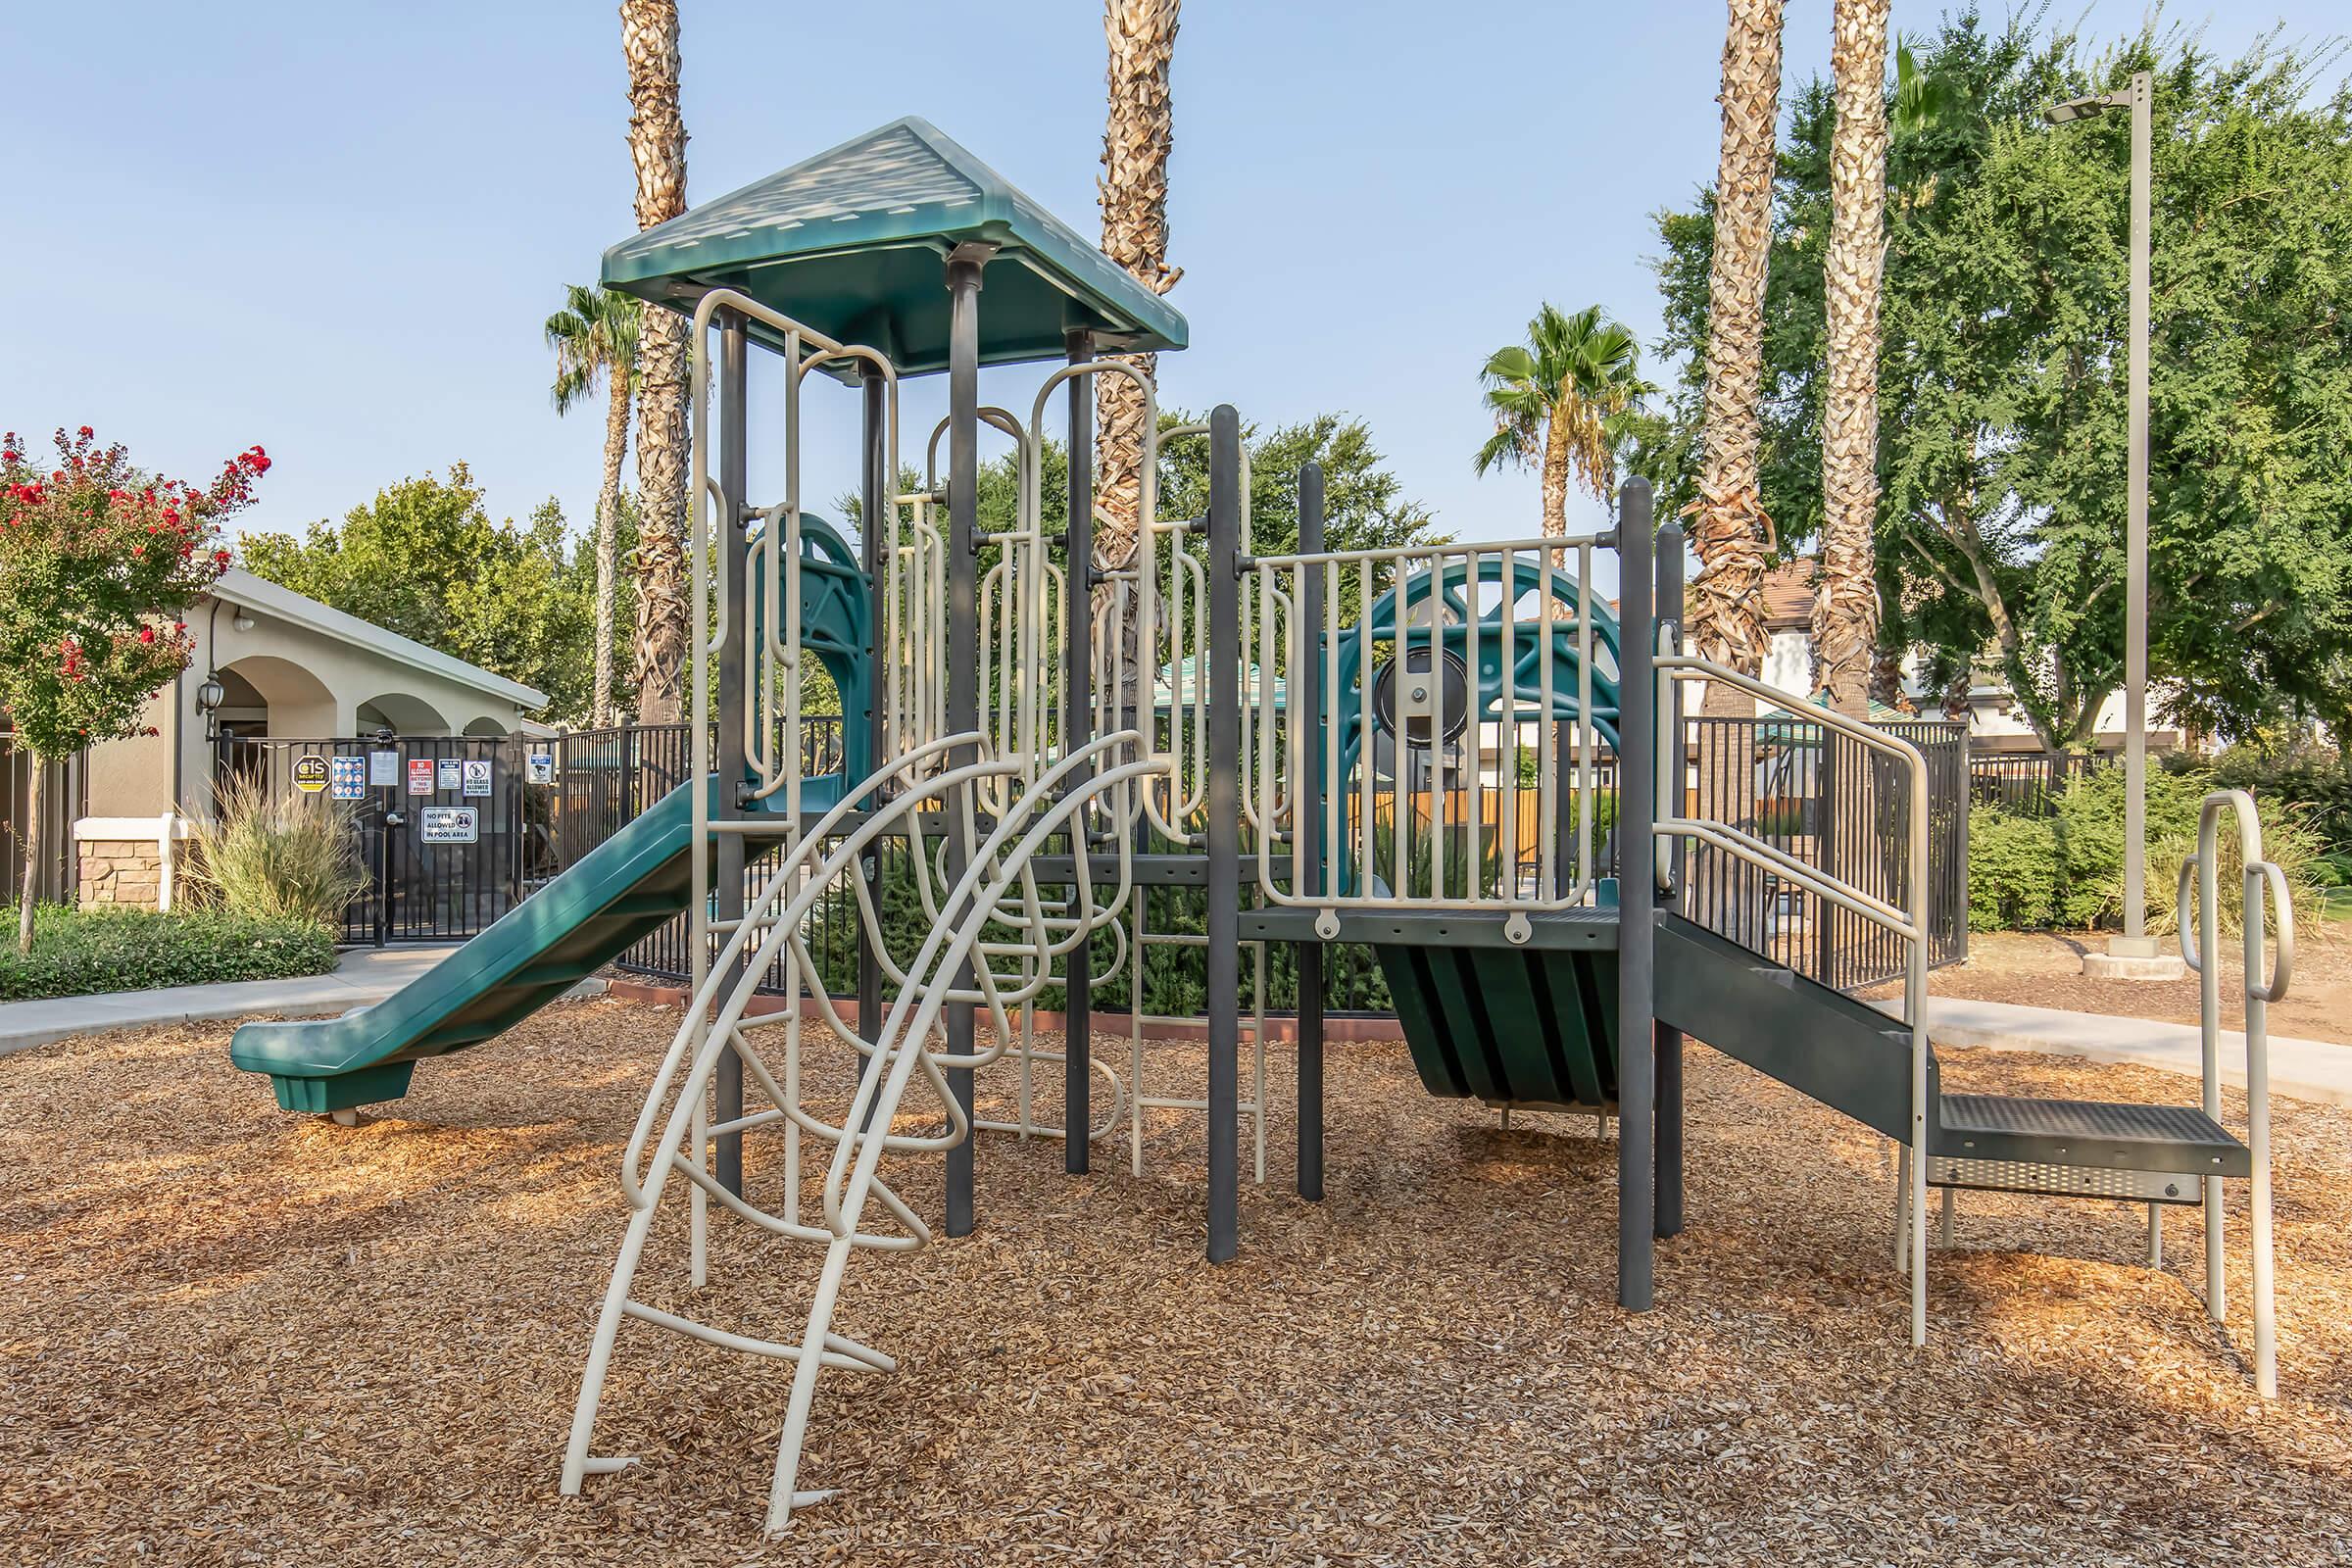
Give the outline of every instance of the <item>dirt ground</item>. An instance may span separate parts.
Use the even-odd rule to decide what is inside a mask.
[[[2194,974],[2170,982],[2084,978],[2080,969],[2083,954],[2104,951],[2104,933],[1971,933],[1967,962],[1936,971],[1931,979],[1931,994],[2188,1023],[2199,1020],[2199,980]],[[2352,922],[2330,922],[2319,932],[2305,932],[2299,941],[2287,998],[2269,1008],[2269,1028],[2273,1035],[2339,1042],[2352,1041]],[[2242,966],[2232,939],[2224,962],[2222,995],[2226,1028],[2242,1024]]]
[[[616,1152],[676,1011],[610,1000],[555,1007],[488,1047],[419,1067],[415,1093],[351,1130],[275,1111],[265,1085],[228,1067],[225,1024],[85,1037],[0,1060],[0,1557],[27,1564],[1547,1563],[2319,1564],[2352,1559],[2352,1115],[2279,1103],[2280,1401],[2260,1405],[2241,1358],[2245,1269],[2234,1265],[2229,1333],[2211,1328],[2193,1292],[2198,1217],[2176,1210],[2167,1270],[2145,1271],[2138,1210],[1977,1196],[1963,1201],[1958,1250],[1934,1255],[1930,1348],[1910,1352],[1889,1247],[1891,1168],[1878,1139],[1707,1051],[1690,1056],[1690,1231],[1660,1248],[1657,1310],[1631,1316],[1614,1305],[1614,1150],[1587,1122],[1525,1116],[1506,1134],[1479,1107],[1426,1098],[1398,1046],[1334,1051],[1328,1202],[1292,1196],[1291,1121],[1274,1117],[1267,1185],[1244,1188],[1244,1254],[1223,1268],[1200,1259],[1200,1118],[1160,1112],[1140,1181],[1108,1146],[1088,1178],[1065,1177],[1058,1148],[991,1138],[980,1151],[980,1234],[857,1264],[838,1328],[901,1357],[896,1377],[826,1374],[802,1484],[848,1489],[771,1544],[758,1532],[789,1369],[631,1324],[614,1362],[597,1447],[646,1461],[570,1501],[556,1494],[559,1457],[597,1301],[624,1222]],[[813,1254],[721,1223],[710,1291],[682,1286],[682,1220],[657,1240],[641,1294],[757,1335],[794,1334]],[[2178,1099],[2180,1082],[2129,1068],[1948,1051],[1947,1085],[2105,1098]],[[1154,1093],[1199,1093],[1201,1049],[1169,1044],[1152,1056]],[[898,1188],[937,1214],[937,1158],[897,1165]],[[760,1143],[750,1180],[772,1198],[777,1173]],[[1293,1103],[1287,1059],[1275,1058],[1271,1102]]]

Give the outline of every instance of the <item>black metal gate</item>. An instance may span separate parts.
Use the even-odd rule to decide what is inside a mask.
[[[257,781],[276,800],[307,792],[348,812],[368,887],[345,911],[341,940],[347,944],[464,940],[472,937],[513,908],[554,862],[546,790],[531,785],[533,758],[550,756],[552,745],[519,737],[444,736],[307,739],[221,737],[217,747],[216,789],[238,777]]]

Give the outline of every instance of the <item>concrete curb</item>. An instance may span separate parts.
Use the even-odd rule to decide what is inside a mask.
[[[123,1028],[222,1020],[263,1013],[302,1016],[330,1015],[385,1000],[458,949],[453,946],[351,951],[343,955],[334,973],[289,979],[206,985],[0,1004],[0,1056],[74,1036]],[[580,983],[564,999],[603,994],[607,982],[594,978]]]

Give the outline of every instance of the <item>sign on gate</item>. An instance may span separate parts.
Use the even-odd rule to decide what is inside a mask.
[[[399,752],[389,750],[378,750],[369,752],[368,783],[371,787],[395,787],[399,782]]]
[[[541,785],[553,784],[554,779],[554,759],[552,753],[534,752],[527,756],[527,777],[530,784]]]
[[[461,760],[453,757],[439,759],[437,762],[437,788],[442,791],[457,791],[461,786]]]
[[[432,759],[412,759],[408,764],[407,793],[411,796],[429,796],[434,792],[435,776],[435,766]]]
[[[306,754],[296,760],[292,769],[292,779],[297,789],[306,794],[315,794],[326,789],[329,782],[329,770],[327,759],[319,754]]]
[[[470,759],[465,760],[463,766],[463,794],[468,798],[486,798],[492,794],[492,762],[485,759]]]
[[[476,808],[431,806],[420,809],[419,835],[422,842],[428,844],[475,844],[478,840],[478,812]]]
[[[330,795],[332,799],[339,801],[355,801],[364,799],[368,787],[367,760],[364,757],[337,755],[329,760]]]

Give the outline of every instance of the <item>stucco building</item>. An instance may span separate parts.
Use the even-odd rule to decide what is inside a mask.
[[[223,734],[246,740],[335,739],[390,732],[403,736],[505,736],[525,728],[526,715],[546,704],[545,694],[235,568],[187,613],[196,649],[188,668],[151,701],[146,720],[158,733],[94,746],[76,771],[73,831],[79,896],[83,902],[170,906],[177,845],[194,821],[212,816]]]

